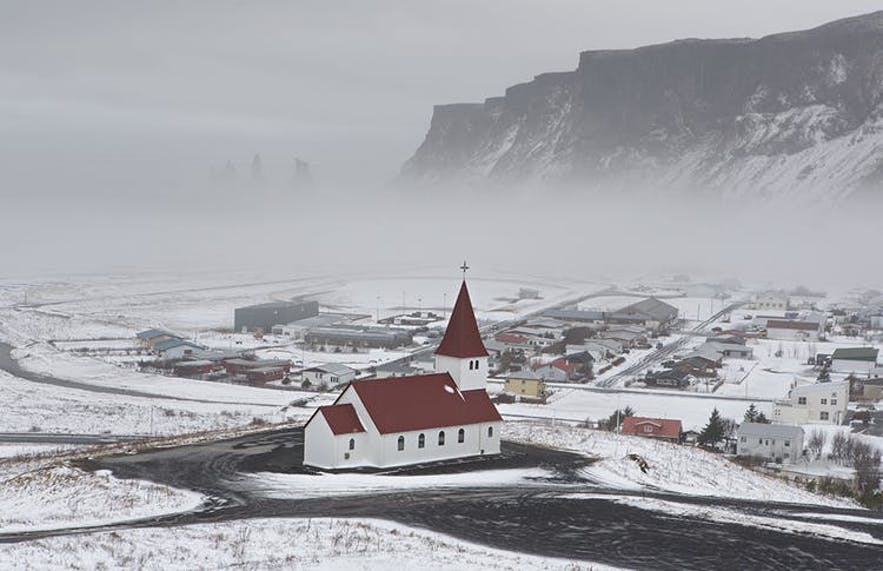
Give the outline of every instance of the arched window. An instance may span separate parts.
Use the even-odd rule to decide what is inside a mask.
[[[477,369],[478,371],[480,362],[479,360],[475,360],[475,364],[474,367],[476,371]]]
[[[355,445],[355,441],[352,437],[349,441],[349,450],[354,450]]]
[[[474,361],[470,360],[469,363],[469,370],[473,370]]]
[[[397,444],[397,447],[398,451],[403,451],[405,447],[405,440],[404,436],[399,436]]]
[[[465,440],[465,430],[461,427],[458,432],[458,443],[463,443]]]
[[[444,431],[440,431],[438,437],[438,445],[442,447],[445,443],[445,433]]]
[[[493,437],[493,427],[491,426],[489,426],[487,431],[488,437]]]
[[[425,435],[421,433],[418,437],[418,448],[424,448],[425,446]]]

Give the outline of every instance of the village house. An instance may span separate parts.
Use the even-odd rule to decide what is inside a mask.
[[[149,329],[136,334],[136,341],[141,348],[153,349],[157,343],[174,339],[181,339],[181,337],[163,330],[153,329]]]
[[[802,457],[803,449],[804,432],[801,427],[788,425],[744,422],[737,428],[737,436],[736,455],[742,457],[754,457],[778,463],[793,463]]]
[[[399,362],[398,361],[375,366],[375,378],[380,379],[394,377],[400,377],[411,376],[420,374],[422,370],[415,367],[409,363]]]
[[[872,347],[861,347],[857,348],[839,348],[835,349],[831,356],[831,371],[840,373],[867,374],[876,368],[879,349]]]
[[[841,424],[845,422],[850,390],[848,381],[840,382],[824,382],[796,387],[790,391],[787,398],[774,403],[772,420],[776,423],[801,425],[811,423],[834,424]]]
[[[319,407],[307,423],[304,432],[304,464],[323,469],[367,467],[390,467],[499,453],[502,419],[486,392],[487,363],[488,355],[481,340],[465,281],[462,285],[444,336],[436,352],[436,373],[406,377],[352,381],[331,406]]]
[[[345,365],[336,363],[328,363],[308,368],[302,371],[302,376],[304,381],[308,381],[315,386],[331,386],[331,387],[350,382],[355,378],[356,374],[355,370]]]
[[[176,338],[171,338],[154,344],[152,349],[161,359],[168,360],[172,360],[181,359],[189,356],[195,352],[205,350],[205,347],[192,342]]]
[[[766,323],[766,328],[767,338],[775,340],[804,341],[817,341],[823,330],[821,324],[816,322],[780,319],[769,319]]]
[[[883,399],[883,378],[879,377],[871,378],[850,378],[851,382],[850,399],[857,401],[877,401]]]
[[[753,348],[742,344],[722,343],[711,341],[713,342],[707,342],[697,348],[697,351],[711,354],[718,353],[727,358],[751,359],[753,356]]]
[[[681,389],[690,386],[693,377],[688,371],[681,369],[667,369],[669,370],[653,371],[647,373],[644,380],[645,385],[649,387],[676,388]]]
[[[789,308],[789,299],[787,293],[780,291],[769,291],[755,294],[753,301],[749,307],[755,310],[762,310],[785,311]]]
[[[680,420],[671,419],[636,417],[629,416],[623,419],[621,427],[621,433],[623,434],[653,438],[670,441],[676,443],[680,441],[682,429],[682,424]]]
[[[532,400],[543,401],[547,394],[545,382],[534,372],[530,370],[524,370],[522,371],[512,372],[505,376],[504,392],[512,394],[518,397],[526,398]]]
[[[678,308],[653,297],[638,302],[624,307],[608,315],[606,320],[611,323],[626,323],[641,324],[653,329],[668,326],[678,318]]]

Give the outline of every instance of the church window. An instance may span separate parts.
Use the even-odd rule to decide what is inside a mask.
[[[355,441],[352,437],[349,441],[349,450],[354,450],[355,446]]]
[[[493,427],[491,426],[489,426],[487,431],[488,437],[493,437]]]
[[[461,427],[458,432],[458,443],[463,443],[465,440],[465,430]]]
[[[470,360],[469,363],[469,370],[473,370],[474,369],[473,364],[474,366],[474,361]]]
[[[445,443],[445,433],[444,431],[440,431],[438,437],[438,445],[442,447]]]
[[[397,446],[398,451],[403,451],[405,447],[405,440],[404,436],[399,436]]]
[[[421,433],[418,437],[418,448],[424,448],[425,446],[425,435]]]

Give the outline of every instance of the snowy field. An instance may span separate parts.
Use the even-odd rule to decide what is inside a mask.
[[[371,569],[420,569],[429,571],[472,570],[605,571],[613,568],[596,564],[539,557],[493,549],[427,531],[378,520],[320,519],[258,519],[239,522],[192,525],[170,528],[152,528],[93,533],[81,536],[59,537],[7,545],[0,551],[0,568],[66,569],[77,566],[93,569],[134,569],[156,571],[178,571],[228,569],[271,570],[281,569],[353,571]]]
[[[575,451],[602,459],[583,470],[587,475],[610,487],[629,490],[656,489],[682,494],[847,507],[856,507],[854,503],[809,492],[778,479],[755,472],[734,464],[718,454],[713,454],[697,448],[683,446],[646,438],[627,436],[609,432],[566,426],[551,426],[537,423],[507,422],[503,429],[503,438]],[[635,462],[627,458],[627,454],[638,454],[648,462],[650,468],[645,474]]]
[[[4,480],[0,486],[0,533],[52,529],[73,526],[85,526],[110,523],[191,510],[200,506],[205,499],[198,493],[138,480],[122,480],[114,477],[107,471],[89,472],[64,464],[45,466]]]

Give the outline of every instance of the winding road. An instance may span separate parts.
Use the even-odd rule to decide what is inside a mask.
[[[765,569],[878,569],[883,559],[883,515],[861,510],[687,496],[670,493],[610,488],[586,476],[583,470],[592,460],[574,454],[505,442],[502,456],[439,466],[421,466],[389,472],[397,476],[511,468],[544,468],[549,475],[522,485],[403,488],[392,491],[354,495],[281,499],[270,497],[255,486],[255,472],[301,473],[303,429],[287,429],[226,440],[89,461],[86,468],[111,470],[119,477],[144,479],[201,492],[208,498],[201,510],[110,525],[0,535],[0,543],[12,543],[54,536],[141,527],[168,526],[255,518],[370,517],[390,520],[506,550],[638,568],[696,570],[736,568]],[[878,540],[879,544],[782,531],[776,523],[762,526],[725,522],[623,505],[622,498],[640,503],[652,498],[688,508],[724,508],[736,514],[773,518],[775,522],[822,523],[832,517],[846,532],[867,533]]]

